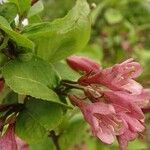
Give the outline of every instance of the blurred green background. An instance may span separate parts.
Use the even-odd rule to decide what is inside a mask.
[[[91,17],[92,29],[91,38],[86,48],[80,52],[80,55],[84,55],[96,60],[101,63],[102,67],[107,67],[120,62],[128,58],[132,57],[141,63],[144,69],[144,73],[142,75],[138,80],[146,87],[150,87],[150,26],[150,0],[88,0],[91,8]],[[59,17],[63,17],[74,4],[76,0],[44,0],[44,5],[45,9],[41,15],[44,20],[52,20]],[[128,147],[128,150],[150,150],[150,136],[148,131],[145,140],[142,139],[138,141],[131,142]],[[107,146],[102,144],[95,139],[91,138],[86,143],[88,150],[114,150],[118,149],[116,144],[111,146]],[[147,116],[147,122],[149,123],[150,116]]]

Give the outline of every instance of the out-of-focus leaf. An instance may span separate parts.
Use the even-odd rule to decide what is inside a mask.
[[[113,24],[119,23],[123,18],[122,14],[117,10],[111,8],[109,9],[105,12],[105,17],[108,23]]]
[[[99,62],[103,59],[103,51],[101,47],[97,44],[90,44],[92,45],[88,45],[79,53],[77,54],[81,55],[86,56]]]
[[[32,6],[28,12],[27,18],[28,17],[29,18],[36,15],[41,12],[42,12],[44,8],[43,4],[41,0],[40,0],[37,2]]]
[[[23,15],[25,12],[29,10],[31,4],[31,0],[10,0],[8,1],[13,3],[16,4],[17,8],[18,6],[18,11],[20,15]]]
[[[26,101],[25,106],[25,107],[22,112],[20,112],[16,122],[16,131],[17,135],[29,143],[38,143],[48,136],[50,130],[52,130],[58,126],[61,122],[63,115],[63,111],[61,106],[57,104],[46,101],[41,100],[32,98],[30,98]]]
[[[67,14],[64,18],[58,19],[50,23],[48,22],[33,25],[26,28],[23,33],[36,44],[36,52],[38,56],[42,58],[51,62],[55,62],[60,60],[80,50],[85,46],[89,39],[90,33],[90,25],[89,14],[90,10],[86,0],[78,0],[75,7]]]
[[[32,16],[29,18],[28,19],[29,24],[40,23],[42,22],[42,20],[40,16],[39,15],[36,15]]]
[[[8,22],[11,23],[13,21],[17,14],[17,8],[15,4],[11,3],[5,3],[2,5],[0,5],[0,15],[7,19]]]
[[[96,24],[95,23],[98,17],[102,11],[105,5],[105,2],[102,2],[98,4],[95,9],[91,12],[91,16],[92,24]]]

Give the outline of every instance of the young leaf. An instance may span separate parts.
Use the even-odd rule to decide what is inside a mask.
[[[30,9],[27,16],[29,18],[36,15],[42,11],[43,11],[44,7],[42,1],[39,1],[35,3]]]
[[[0,5],[0,15],[7,19],[8,22],[11,23],[13,21],[17,14],[17,8],[15,4],[11,3],[5,3],[2,5]]]
[[[59,78],[56,72],[52,66],[48,63],[39,58],[37,58],[33,57],[30,61],[21,61],[16,59],[11,61],[7,64],[4,67],[2,71],[3,76],[7,85],[13,90],[17,93],[25,95],[29,95],[33,97],[39,98],[50,101],[56,102],[60,103],[59,99],[56,94],[52,89],[52,88],[56,87],[59,81]]]
[[[13,3],[16,4],[17,8],[18,6],[18,11],[20,15],[24,14],[25,12],[29,10],[31,4],[31,0],[10,0],[8,1]]]
[[[26,102],[24,110],[21,112],[17,118],[16,125],[16,132],[18,136],[29,143],[38,143],[38,142],[43,140],[44,138],[44,137],[48,136],[48,131],[52,130],[58,126],[61,122],[63,115],[63,110],[61,106],[61,105],[56,104],[41,100],[32,98],[29,98]]]
[[[25,48],[33,50],[34,46],[33,42],[31,41],[23,35],[22,35],[17,32],[13,31],[9,25],[9,24],[5,18],[1,16],[0,17],[0,29],[2,29],[9,37],[11,39],[15,42],[17,43],[17,45]]]
[[[26,28],[23,33],[37,45],[37,55],[42,58],[51,62],[54,62],[62,59],[80,50],[85,46],[89,39],[90,33],[90,26],[89,13],[90,11],[89,6],[86,1],[87,0],[77,0],[76,6],[67,14],[64,18],[58,19],[50,23],[50,22],[35,24]]]

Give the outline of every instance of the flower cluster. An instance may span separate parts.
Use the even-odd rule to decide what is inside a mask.
[[[78,80],[78,84],[82,85],[84,90],[84,96],[86,97],[87,101],[80,96],[70,94],[69,97],[72,103],[80,108],[83,114],[85,119],[91,127],[93,135],[99,138],[103,142],[109,144],[113,143],[115,136],[117,139],[121,150],[126,149],[128,142],[138,137],[145,129],[144,119],[144,115],[141,109],[147,105],[146,100],[150,99],[149,91],[143,88],[142,85],[134,80],[141,74],[143,70],[139,63],[135,62],[133,59],[129,59],[120,64],[117,64],[109,68],[103,69],[96,63],[85,57],[72,56],[67,58],[67,62],[72,69],[79,71],[83,73],[82,77]]]

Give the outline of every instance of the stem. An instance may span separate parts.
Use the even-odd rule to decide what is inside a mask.
[[[74,84],[78,84],[78,82],[74,81],[66,80],[62,80],[63,83],[67,83]]]
[[[72,88],[83,90],[85,89],[81,86],[75,85],[74,85],[67,83],[63,82],[65,83],[62,82],[62,85],[67,87]]]
[[[32,6],[37,2],[39,1],[37,0],[32,0],[31,5]]]
[[[56,147],[56,150],[60,150],[59,143],[58,144],[58,139],[59,135],[58,137],[55,133],[56,132],[52,130],[51,132],[50,130],[50,136],[52,139]]]
[[[3,41],[3,42],[0,46],[0,51],[4,49],[5,48],[6,48],[9,38],[10,37],[6,36]]]

